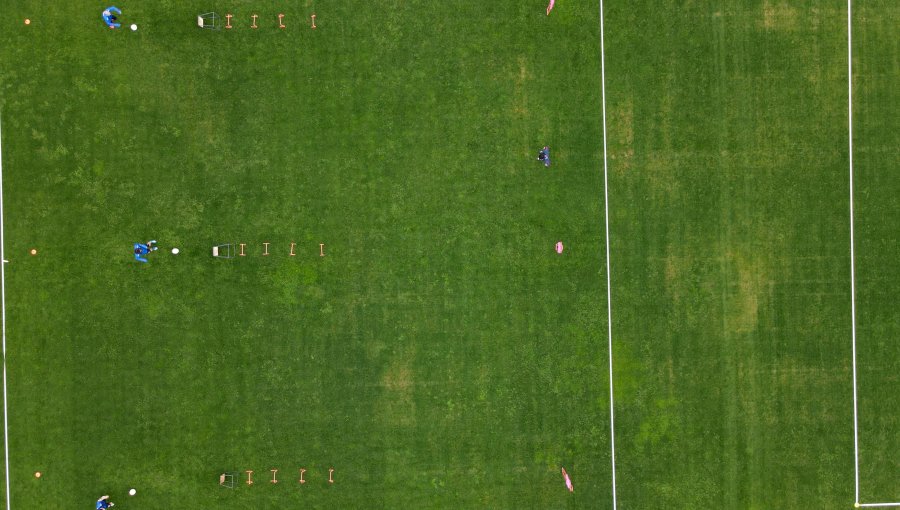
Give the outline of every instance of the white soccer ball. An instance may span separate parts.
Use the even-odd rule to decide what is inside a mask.
[[[134,496],[136,493],[136,489],[132,488],[129,492],[129,495]]]
[[[136,31],[138,28],[138,26],[136,24],[132,24],[130,27],[132,31]]]
[[[177,248],[173,248],[171,251],[171,252],[173,255],[177,255],[179,253],[179,249]]]

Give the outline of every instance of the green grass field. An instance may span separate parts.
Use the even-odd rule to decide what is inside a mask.
[[[600,14],[597,3],[560,0],[549,18],[539,1],[240,2],[123,1],[121,22],[139,24],[139,31],[104,29],[98,3],[0,2],[0,94],[5,272],[11,508],[86,508],[106,493],[124,510],[166,508],[613,508],[608,358]],[[806,0],[687,1],[605,0],[605,44],[617,508],[852,508],[855,499],[851,322],[847,43],[847,3]],[[900,289],[900,179],[900,67],[900,4],[890,0],[857,0],[853,6],[855,242],[860,502],[900,502],[900,314],[895,305]],[[232,30],[202,31],[194,17],[209,10],[235,14]],[[133,261],[131,245],[154,238],[162,245],[146,265]],[[247,256],[217,261],[210,246],[245,242]],[[236,489],[219,488],[218,475],[229,470],[242,474]],[[545,169],[534,157],[543,144],[552,148],[553,166]],[[576,492],[566,491],[559,467],[571,473]]]

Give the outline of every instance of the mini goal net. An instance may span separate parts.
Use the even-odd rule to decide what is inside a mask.
[[[216,30],[220,28],[219,20],[219,16],[213,12],[198,15],[197,19],[197,23],[200,28]]]
[[[233,472],[228,472],[220,474],[219,479],[219,486],[225,488],[233,489],[235,486],[237,474]]]
[[[234,257],[234,251],[233,244],[230,243],[226,244],[217,245],[212,247],[212,256],[215,258],[220,258],[229,259]]]

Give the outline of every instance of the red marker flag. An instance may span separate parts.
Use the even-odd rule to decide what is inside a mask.
[[[553,8],[555,3],[555,0],[550,0],[546,10],[546,13],[549,17],[550,12]]]
[[[573,484],[572,483],[570,478],[568,474],[564,468],[560,468],[565,481],[566,486],[570,492],[574,492]]]

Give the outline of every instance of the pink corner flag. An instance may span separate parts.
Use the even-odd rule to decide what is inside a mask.
[[[560,468],[565,481],[566,486],[570,492],[574,492],[573,484],[572,483],[570,478],[568,474],[564,468]]]
[[[555,0],[550,0],[546,10],[547,15],[549,16],[550,12],[553,8],[555,3]]]

